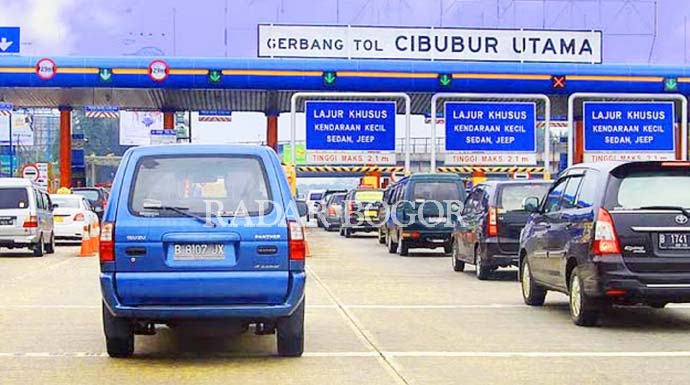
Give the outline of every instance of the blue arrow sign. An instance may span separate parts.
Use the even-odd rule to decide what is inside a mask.
[[[12,111],[13,109],[13,104],[10,103],[0,102],[0,111]]]
[[[329,101],[309,101],[305,103],[306,115],[306,146],[308,150],[346,150],[369,151],[395,151],[395,134],[396,102]]]
[[[0,53],[20,53],[20,27],[0,27]]]
[[[536,107],[534,102],[445,102],[446,137],[446,150],[451,151],[482,152],[536,152],[536,146]]]
[[[641,152],[649,151],[666,152],[671,152],[675,150],[674,107],[673,102],[584,102],[583,107],[584,133],[584,150],[610,152],[614,151]]]

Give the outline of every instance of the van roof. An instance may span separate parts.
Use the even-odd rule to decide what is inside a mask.
[[[34,187],[38,188],[39,186],[32,181],[27,179],[21,178],[9,177],[7,178],[0,178],[0,187]]]
[[[162,155],[197,155],[215,154],[238,155],[254,155],[256,156],[265,155],[272,151],[269,147],[254,145],[219,145],[197,144],[169,144],[165,145],[151,145],[135,147],[128,150],[131,154],[139,156]]]

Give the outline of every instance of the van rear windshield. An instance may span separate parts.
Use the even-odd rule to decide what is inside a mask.
[[[321,193],[311,193],[309,196],[309,200],[316,201],[322,199],[323,194]]]
[[[543,183],[536,184],[509,184],[502,187],[499,194],[498,207],[506,210],[507,211],[514,211],[523,210],[523,206],[522,203],[525,198],[532,197],[537,197],[541,200],[546,193],[550,185]]]
[[[270,211],[271,192],[268,184],[264,167],[258,158],[245,156],[221,156],[183,155],[179,156],[151,156],[142,158],[138,163],[130,198],[130,209],[135,215],[183,216],[173,210],[155,210],[156,205],[174,207],[185,212],[199,215],[220,213],[225,216],[234,216],[259,215]]]
[[[686,208],[690,208],[690,172],[686,170],[661,170],[657,171],[630,172],[621,179],[618,187],[617,198],[617,206],[624,208],[636,208],[648,206],[678,206]]]
[[[412,200],[417,201],[415,200],[448,201],[462,201],[464,198],[464,188],[461,192],[460,186],[457,182],[416,182],[414,186]]]
[[[375,190],[370,191],[366,190],[356,191],[354,195],[354,200],[361,202],[375,202],[383,200],[383,191]]]
[[[28,194],[26,188],[2,188],[0,191],[0,209],[23,209],[29,207]]]

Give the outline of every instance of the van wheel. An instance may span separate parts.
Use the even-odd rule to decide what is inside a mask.
[[[126,358],[131,357],[134,351],[134,334],[128,320],[123,318],[114,317],[103,303],[102,309],[104,333],[106,338],[106,348],[109,356],[115,358]]]
[[[459,260],[458,257],[458,249],[457,245],[454,241],[451,247],[452,248],[451,255],[453,270],[456,272],[460,272],[464,271],[465,267],[465,262]]]
[[[491,267],[486,265],[483,260],[479,247],[475,247],[475,263],[476,275],[477,279],[482,280],[487,280],[491,272]]]
[[[54,233],[51,233],[50,240],[49,244],[45,246],[46,253],[51,254],[53,254],[55,251],[55,242]]]
[[[580,276],[579,269],[576,268],[573,272],[571,278],[569,294],[569,306],[571,318],[574,323],[579,326],[594,326],[597,322],[600,316],[601,310],[599,304],[592,298],[585,294],[583,282]]]
[[[44,244],[43,237],[41,234],[41,236],[37,243],[34,245],[33,250],[33,256],[38,257],[42,257],[44,254]]]
[[[304,299],[291,316],[279,319],[277,323],[277,342],[278,354],[283,357],[298,357],[302,355],[304,350],[304,309],[306,299]]]
[[[349,228],[345,228],[344,232],[344,236],[347,238],[351,238],[352,234],[351,230]]]
[[[531,269],[526,256],[522,261],[522,266],[520,273],[521,286],[524,303],[531,306],[543,306],[547,292],[545,288],[535,282],[531,273]]]
[[[398,244],[393,242],[392,240],[392,236],[389,232],[386,237],[387,246],[388,250],[389,253],[394,254],[396,253],[398,246]]]
[[[384,234],[379,228],[378,233],[378,240],[379,244],[384,244],[386,243],[386,239]]]

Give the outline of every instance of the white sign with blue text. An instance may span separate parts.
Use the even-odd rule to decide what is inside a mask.
[[[395,136],[396,102],[390,101],[306,101],[305,106],[307,163],[320,164],[395,164]]]
[[[674,102],[620,102],[603,101],[599,102],[583,102],[584,162],[591,162],[613,160],[670,160],[675,159],[676,144]]]
[[[602,39],[600,31],[500,29],[481,29],[393,27],[334,26],[283,25],[259,24],[258,57],[292,57],[315,58],[437,60],[490,61],[582,63],[596,64],[602,62]]]
[[[445,102],[444,110],[446,133],[446,155],[445,164],[498,165],[533,165],[537,164],[536,147],[536,104],[532,102]]]

